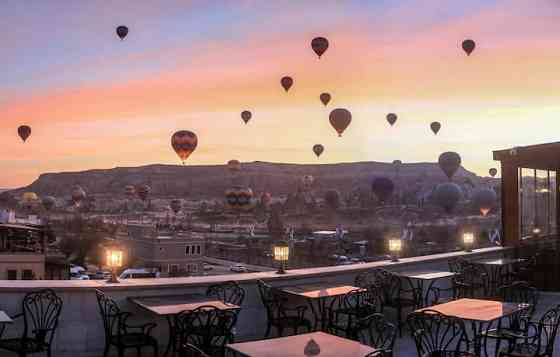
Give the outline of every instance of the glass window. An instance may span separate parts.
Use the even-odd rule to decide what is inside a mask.
[[[191,254],[190,249],[190,245],[187,245],[185,248],[185,255],[189,255]]]
[[[520,228],[522,239],[534,238],[551,235],[556,233],[556,171],[539,170],[522,168],[520,169],[519,182]]]
[[[7,270],[7,280],[17,280],[17,270]]]

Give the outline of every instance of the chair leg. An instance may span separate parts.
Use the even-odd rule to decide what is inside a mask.
[[[279,337],[282,337],[283,336],[283,332],[284,328],[280,326],[278,327],[277,328],[277,329]]]
[[[120,357],[124,357],[125,353],[124,355],[124,348],[119,347],[118,350],[118,356]]]
[[[141,357],[141,347],[137,347],[137,357]]]
[[[158,345],[159,344],[155,343],[153,345],[154,352],[154,356],[157,357],[158,357]]]
[[[399,331],[399,337],[402,338],[402,309],[400,305],[398,305],[397,310],[397,323]]]
[[[271,330],[271,324],[269,323],[268,322],[265,334],[265,336],[263,337],[267,338],[269,337]]]
[[[110,344],[106,344],[104,351],[103,357],[108,357],[108,355],[110,348]]]

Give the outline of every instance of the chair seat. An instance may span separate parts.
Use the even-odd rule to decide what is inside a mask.
[[[502,349],[500,352],[500,357],[534,357],[540,355],[537,346],[533,344],[526,343],[522,343],[515,346],[512,351],[508,351],[508,349]]]
[[[127,334],[121,335],[120,340],[120,345],[122,346],[129,347],[144,346],[148,345],[157,344],[157,340],[153,337],[140,333],[131,333]],[[119,341],[117,336],[112,336],[112,343],[118,345],[119,345]]]
[[[4,339],[0,340],[0,349],[9,350],[7,351],[17,352],[32,353],[44,351],[48,349],[48,345],[44,343],[40,343],[36,340],[32,338],[25,339],[25,343],[23,342],[24,340],[20,338],[13,338],[9,339]]]

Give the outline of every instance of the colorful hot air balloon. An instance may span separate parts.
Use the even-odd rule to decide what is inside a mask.
[[[20,203],[23,207],[29,210],[30,210],[35,207],[39,201],[39,199],[36,193],[32,192],[24,192],[22,196]]]
[[[470,55],[474,50],[476,47],[476,42],[471,39],[467,39],[462,42],[462,47],[465,52],[466,52],[467,56],[471,56]]]
[[[321,144],[315,144],[313,147],[313,151],[318,158],[319,158],[321,154],[322,154],[324,150],[324,146]]]
[[[373,180],[371,188],[373,193],[376,195],[379,200],[383,203],[387,202],[387,201],[392,194],[394,190],[394,185],[393,181],[388,178],[384,177],[378,177]]]
[[[187,159],[195,150],[198,144],[198,140],[196,134],[190,131],[185,130],[181,130],[174,133],[171,139],[171,143],[172,147],[184,164]]]
[[[436,136],[437,134],[441,128],[441,124],[438,122],[432,122],[430,125],[430,127],[432,131]]]
[[[241,169],[241,163],[237,160],[229,160],[227,164],[228,170],[233,173],[239,172]]]
[[[131,185],[127,185],[126,187],[125,185],[125,194],[129,199],[133,198],[136,194],[136,190],[135,186]]]
[[[78,207],[81,203],[86,197],[86,193],[82,187],[78,185],[74,185],[72,189],[71,194],[71,198],[73,203]]]
[[[253,208],[253,192],[250,188],[246,187],[239,186],[235,186],[225,191],[226,203],[227,207],[235,211],[247,211]]]
[[[451,213],[460,201],[462,196],[462,192],[460,187],[456,184],[451,182],[447,182],[438,185],[435,190],[432,194],[431,197],[437,205],[444,209],[446,213]]]
[[[151,187],[149,185],[145,184],[144,185],[140,185],[136,190],[136,192],[138,196],[142,201],[146,201],[151,191]]]
[[[293,83],[293,81],[292,77],[288,76],[285,76],[281,78],[281,84],[285,91],[288,92],[288,90],[292,87]]]
[[[496,168],[491,168],[490,170],[489,168],[489,173],[491,177],[495,177],[496,176],[498,171],[497,170]]]
[[[27,125],[23,125],[18,127],[18,134],[24,143],[27,139],[31,134],[31,128]]]
[[[170,207],[176,216],[181,210],[182,208],[182,201],[179,199],[174,199],[170,201]]]
[[[455,152],[443,152],[439,157],[438,162],[440,167],[447,177],[451,180],[453,176],[461,165],[461,158],[459,154]]]
[[[129,31],[128,27],[126,26],[121,25],[116,28],[116,32],[117,36],[121,39],[121,42],[126,37]]]
[[[391,126],[393,126],[397,120],[397,115],[393,113],[389,113],[388,115],[387,113],[386,119]]]
[[[247,124],[251,118],[252,117],[252,113],[249,111],[246,110],[241,112],[241,117],[245,124]]]
[[[320,100],[325,106],[329,103],[331,99],[331,95],[328,93],[321,93],[320,96]]]
[[[42,204],[44,208],[46,211],[50,211],[55,205],[56,204],[56,200],[54,197],[50,196],[47,196],[42,199]]]
[[[478,209],[482,216],[486,216],[492,209],[496,207],[497,199],[497,195],[495,191],[489,188],[482,188],[477,190],[473,193],[472,200],[474,206]]]
[[[320,58],[325,53],[329,46],[329,43],[327,39],[323,37],[315,37],[311,42],[311,46],[313,50],[317,55]]]
[[[338,108],[330,112],[329,119],[331,125],[337,132],[340,138],[342,134],[351,122],[352,118],[351,112],[346,109],[342,108]]]

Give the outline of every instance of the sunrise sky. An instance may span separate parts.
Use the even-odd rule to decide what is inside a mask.
[[[230,159],[306,163],[352,161],[436,161],[440,152],[451,150],[461,153],[465,167],[483,175],[495,165],[490,150],[558,140],[560,129],[560,2],[556,0],[473,0],[249,1],[170,1],[77,1],[65,0],[37,1],[3,0],[0,17],[0,143],[0,187],[15,187],[31,183],[40,173],[161,163],[176,164],[180,163],[170,146],[170,134],[179,129],[193,130],[198,136],[200,145],[187,164],[221,164]],[[328,112],[338,106],[351,110],[354,121],[340,139],[328,122]],[[308,45],[314,36],[327,36],[332,46],[319,61]],[[465,37],[477,41],[477,50],[468,58],[459,46]],[[29,124],[34,132],[24,145],[16,134],[18,125]],[[278,84],[283,75],[292,75],[296,83],[288,94]],[[115,35],[115,26],[123,24],[131,28],[127,39],[121,42]],[[399,114],[399,121],[391,128],[384,119],[388,111]],[[334,97],[326,109],[317,98],[325,90]],[[310,149],[319,142],[326,148],[319,162]],[[253,119],[245,126],[238,114],[245,109],[253,111]],[[430,132],[429,122],[439,120],[443,127],[437,137]]]

